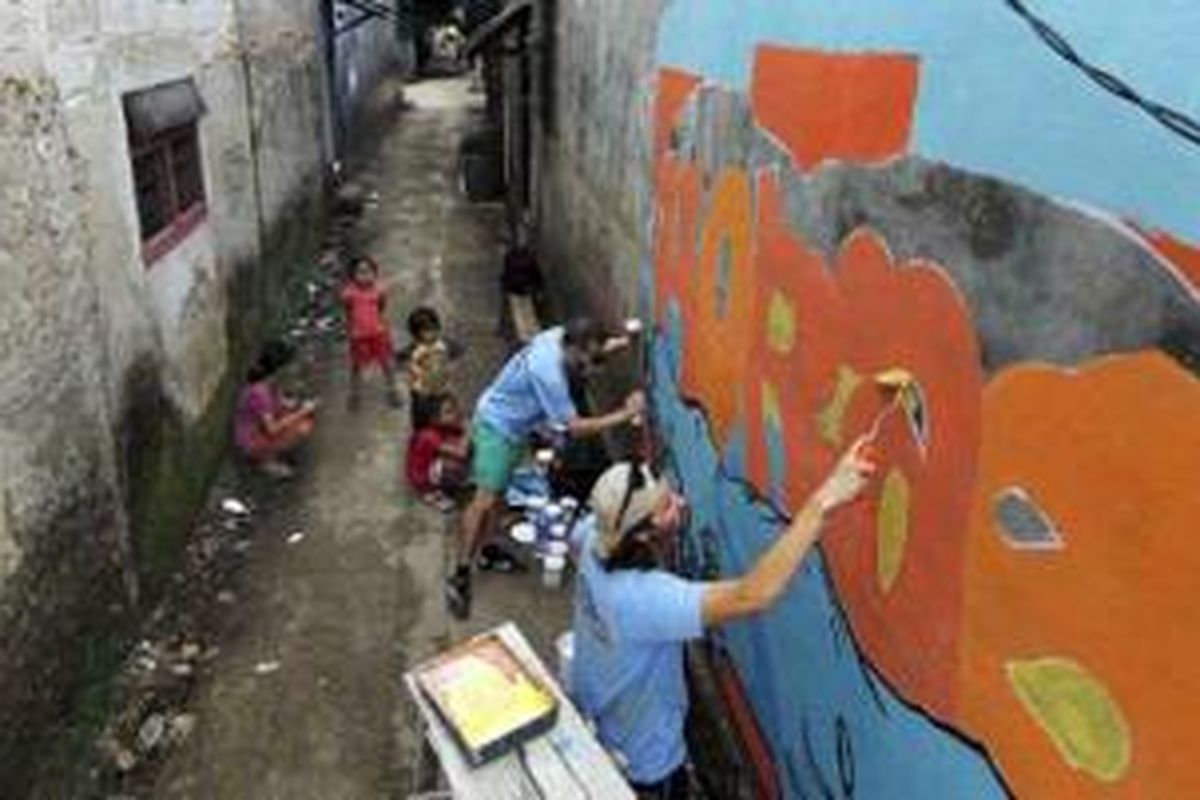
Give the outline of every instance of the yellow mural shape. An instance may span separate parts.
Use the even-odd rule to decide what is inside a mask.
[[[1044,658],[1007,664],[1008,676],[1015,692],[1027,710],[1048,734],[1064,760],[1101,781],[1110,783],[1121,779],[1129,769],[1132,749],[1130,731],[1123,713],[1103,684],[1076,662],[1065,658]]]
[[[910,499],[910,484],[901,470],[893,469],[889,473],[884,483],[881,500],[877,514],[877,574],[880,586],[885,593],[890,592],[899,576],[903,564],[908,535]]]
[[[769,426],[773,425],[782,430],[782,413],[778,393],[773,384],[767,382],[763,382],[762,389],[762,410],[764,422]]]
[[[774,291],[769,302],[767,318],[767,338],[768,344],[772,350],[781,355],[789,355],[795,347],[796,323],[796,315],[791,301],[779,291]]]
[[[831,445],[838,446],[842,444],[842,427],[845,414],[854,395],[863,380],[862,376],[849,366],[841,365],[838,371],[836,387],[830,400],[817,416],[817,423],[822,439]]]

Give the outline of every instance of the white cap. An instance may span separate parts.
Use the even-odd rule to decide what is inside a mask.
[[[654,512],[669,490],[665,482],[658,480],[647,466],[624,462],[612,466],[599,478],[591,494],[590,505],[596,514],[600,535],[596,541],[597,552],[603,558],[607,558],[619,544],[626,532]],[[631,474],[635,468],[641,471],[642,484],[630,494],[629,490]],[[622,514],[622,507],[628,494],[629,500]]]

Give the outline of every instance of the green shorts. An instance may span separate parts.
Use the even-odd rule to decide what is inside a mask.
[[[472,478],[479,489],[499,494],[503,493],[508,487],[512,474],[524,455],[524,445],[510,440],[486,422],[475,422],[471,435],[471,442],[473,447],[472,464]]]

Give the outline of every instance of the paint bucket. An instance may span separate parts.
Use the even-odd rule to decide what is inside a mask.
[[[565,556],[561,555],[547,555],[543,560],[543,585],[547,588],[556,589],[561,588],[563,581],[563,574],[566,564]]]
[[[553,540],[546,543],[544,551],[546,557],[565,557],[569,551],[569,547],[568,543],[564,541]]]
[[[534,525],[528,522],[521,522],[512,526],[510,530],[510,536],[516,542],[523,545],[532,545],[536,543],[537,537],[537,531]]]
[[[556,641],[556,650],[558,661],[558,677],[563,690],[569,695],[571,691],[571,675],[574,656],[574,636],[572,631],[567,631],[559,636]]]
[[[549,502],[538,514],[536,520],[539,541],[545,541],[550,538],[553,527],[561,523],[564,515],[561,506],[554,502]]]

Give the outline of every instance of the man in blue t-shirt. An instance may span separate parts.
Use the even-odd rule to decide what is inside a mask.
[[[684,501],[644,466],[622,463],[611,468],[598,480],[589,502],[595,514],[580,523],[574,539],[579,567],[573,625],[575,645],[570,682],[573,697],[583,714],[595,722],[602,742],[620,758],[639,797],[672,800],[688,797],[684,728],[688,702],[683,665],[683,643],[701,637],[706,629],[767,610],[776,602],[819,535],[823,519],[834,509],[858,497],[874,469],[865,439],[850,449],[779,538],[744,577],[716,582],[688,581],[665,570],[662,559],[682,525]]]
[[[620,409],[596,417],[583,417],[577,411],[570,392],[571,378],[587,379],[601,367],[607,356],[630,345],[628,336],[609,336],[599,323],[582,317],[537,335],[526,347],[512,357],[478,400],[471,435],[472,453],[472,478],[476,488],[472,501],[464,511],[457,569],[446,581],[445,592],[449,610],[459,619],[469,618],[471,595],[470,571],[489,530],[493,527],[500,500],[523,453],[529,436],[539,428],[554,427],[573,437],[592,436],[638,419],[646,407],[642,391],[632,392]]]

